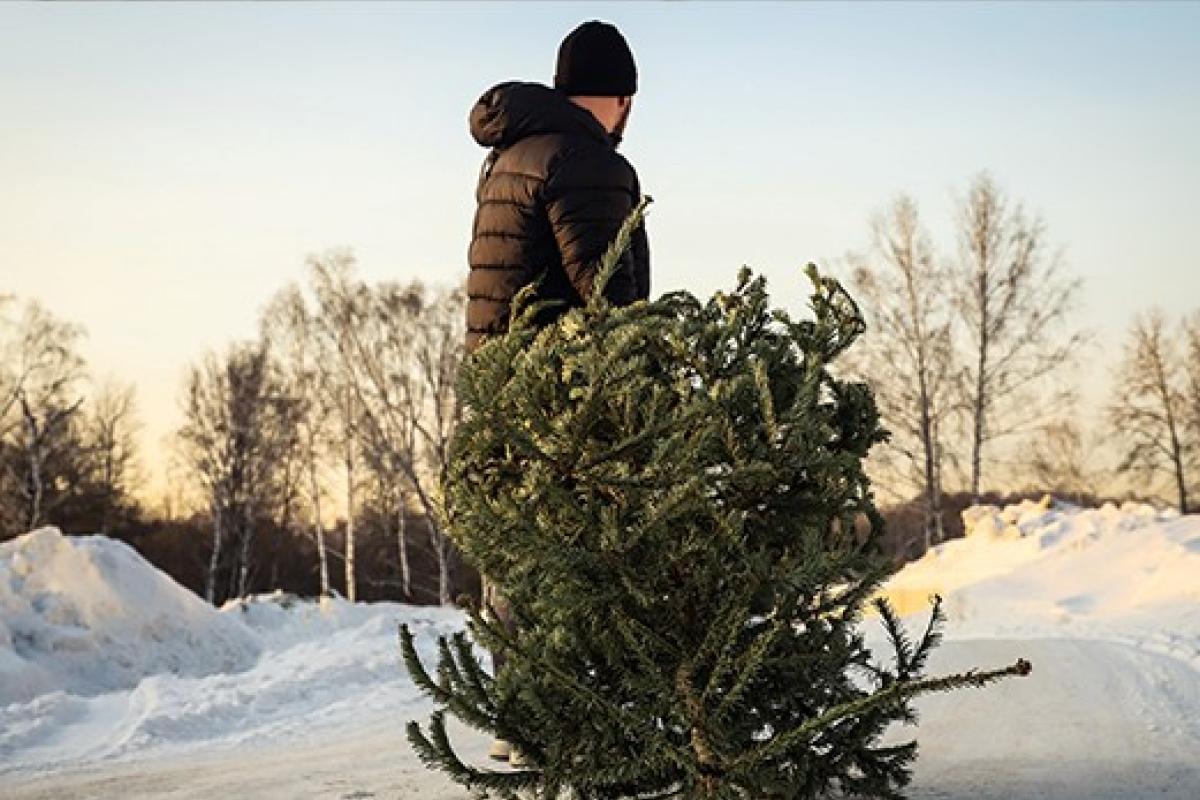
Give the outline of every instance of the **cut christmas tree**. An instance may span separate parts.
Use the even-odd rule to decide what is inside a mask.
[[[877,590],[894,568],[878,549],[883,526],[862,463],[872,446],[886,439],[869,385],[836,379],[829,368],[865,329],[856,304],[837,282],[810,265],[812,320],[796,320],[770,305],[764,279],[742,269],[735,288],[702,301],[683,291],[617,308],[601,295],[646,207],[645,200],[628,219],[600,265],[592,298],[545,327],[533,322],[542,306],[531,285],[517,298],[509,333],[487,342],[465,360],[458,379],[464,413],[443,487],[446,523],[461,551],[506,597],[518,624],[512,632],[484,608],[470,607],[469,631],[441,641],[439,662],[432,674],[420,663],[409,630],[401,628],[402,657],[416,682],[440,705],[425,729],[411,721],[408,738],[423,761],[484,796],[554,798],[816,798],[829,791],[897,799],[908,782],[917,742],[883,745],[880,736],[894,722],[916,722],[910,699],[922,693],[978,686],[1031,669],[1023,659],[1004,668],[928,678],[923,669],[943,622],[938,598],[933,598],[928,625],[912,639]],[[445,729],[445,713],[515,745],[528,764],[517,771],[467,765],[457,756]],[[893,651],[878,661],[863,643],[862,624],[885,625]],[[494,677],[477,660],[471,640],[507,657]],[[868,608],[878,611],[878,622],[862,620]]]

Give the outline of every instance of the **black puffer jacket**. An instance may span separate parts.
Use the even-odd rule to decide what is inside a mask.
[[[536,298],[564,300],[568,305],[545,311],[537,322],[549,323],[568,307],[581,305],[589,295],[600,258],[641,195],[637,172],[615,148],[610,135],[591,112],[569,101],[564,93],[542,84],[512,81],[499,84],[485,92],[469,114],[470,131],[478,144],[493,149],[484,163],[476,193],[477,207],[468,254],[469,263],[466,349],[472,352],[485,334],[499,335],[507,330],[512,297],[525,285],[543,275]],[[606,286],[605,295],[613,304],[624,305],[649,296],[649,250],[644,226],[639,226],[619,268]]]

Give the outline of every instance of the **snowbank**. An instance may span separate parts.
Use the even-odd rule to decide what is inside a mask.
[[[884,592],[902,614],[927,611],[929,594],[942,594],[948,615],[959,633],[992,636],[1043,632],[1062,633],[1065,626],[1136,626],[1157,616],[1164,625],[1177,618],[1183,625],[1200,607],[1200,518],[1136,503],[1083,508],[1046,497],[1040,502],[1027,501],[1006,507],[974,506],[962,512],[967,536],[934,547],[922,558],[905,566],[884,586]]]
[[[282,737],[297,741],[353,726],[368,712],[390,711],[402,742],[405,711],[425,707],[425,699],[407,678],[398,650],[397,625],[410,623],[424,657],[433,662],[436,637],[463,628],[463,614],[453,609],[413,607],[394,603],[351,604],[343,600],[306,601],[281,593],[228,602],[218,611],[143,559],[133,548],[102,536],[69,537],[48,526],[0,545],[0,774],[12,769],[35,770],[159,752],[185,752],[200,744],[227,746]]]
[[[0,545],[0,706],[57,690],[83,696],[136,686],[143,677],[158,674],[197,675],[244,670],[256,663],[261,647],[250,629],[232,614],[222,614],[147,562],[130,545],[101,536],[66,537],[55,527],[43,527]]]

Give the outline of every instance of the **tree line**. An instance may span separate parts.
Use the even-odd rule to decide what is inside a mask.
[[[0,403],[0,540],[51,523],[70,533],[103,533],[126,539],[158,566],[214,604],[279,587],[307,595],[341,595],[351,600],[389,599],[447,604],[462,590],[477,590],[478,577],[459,561],[440,524],[438,486],[449,457],[448,444],[459,414],[453,386],[465,334],[464,290],[388,281],[371,284],[357,277],[354,255],[344,248],[307,259],[308,282],[287,284],[261,311],[256,337],[210,351],[186,370],[180,401],[183,422],[170,438],[172,502],[154,512],[136,499],[145,478],[135,446],[139,428],[132,386],[92,383],[79,349],[84,329],[60,320],[34,300],[17,310],[15,297],[0,305]]]
[[[1052,243],[1045,221],[1028,211],[985,172],[973,177],[954,205],[952,246],[938,248],[912,196],[902,193],[870,219],[869,246],[845,257],[849,288],[861,305],[869,329],[848,370],[873,385],[891,439],[871,456],[876,488],[920,512],[916,534],[895,545],[909,557],[949,537],[946,498],[957,490],[960,506],[985,500],[984,482],[1021,482],[1033,489],[1094,501],[1121,477],[1140,479],[1141,496],[1152,496],[1162,477],[1170,476],[1181,513],[1189,512],[1188,490],[1200,477],[1200,310],[1171,332],[1160,310],[1137,315],[1128,332],[1124,356],[1110,375],[1111,391],[1101,419],[1088,428],[1079,420],[1076,370],[1089,361],[1096,334],[1074,324],[1083,281],[1067,272],[1061,250]],[[1096,444],[1102,439],[1114,443],[1121,455],[1116,464],[1105,463]]]
[[[98,532],[126,539],[174,577],[214,603],[278,588],[304,594],[447,604],[461,591],[478,591],[478,577],[461,561],[441,525],[439,488],[460,409],[454,391],[465,325],[465,289],[394,281],[368,282],[359,277],[352,251],[337,249],[307,258],[305,281],[286,284],[263,306],[254,338],[210,351],[187,369],[179,397],[183,422],[170,438],[171,496],[183,499],[151,510],[136,499],[146,477],[135,446],[139,427],[134,387],[111,379],[95,381],[78,350],[86,332],[37,303],[0,295],[0,540],[49,523],[76,534]],[[961,531],[955,512],[971,502],[996,501],[1001,483],[1095,502],[1122,477],[1139,483],[1123,496],[1170,496],[1182,512],[1194,510],[1200,476],[1200,309],[1174,322],[1155,307],[1134,315],[1122,356],[1110,373],[1110,394],[1102,416],[1088,425],[1079,419],[1076,368],[1087,365],[1095,335],[1074,323],[1083,281],[1070,274],[1044,223],[981,172],[956,200],[951,246],[938,248],[911,195],[899,195],[870,219],[868,245],[844,258],[845,282],[862,310],[868,329],[845,368],[871,384],[891,439],[873,450],[869,466],[897,558],[910,558]],[[1100,440],[1116,446],[1113,464],[1100,457]]]
[[[257,340],[232,344],[223,354],[211,353],[188,370],[178,451],[207,510],[211,542],[204,594],[211,603],[249,593],[256,564],[253,545],[265,518],[288,536],[307,538],[313,543],[320,595],[333,593],[332,561],[342,566],[341,592],[351,601],[358,600],[360,527],[369,524],[373,535],[393,538],[395,550],[394,588],[397,599],[413,600],[415,575],[410,558],[410,517],[417,513],[422,534],[434,560],[437,602],[450,604],[454,594],[455,553],[441,525],[438,488],[449,458],[449,440],[460,413],[453,389],[464,335],[465,299],[461,289],[432,289],[418,282],[370,284],[356,277],[354,256],[340,249],[308,260],[308,286],[289,285],[275,295],[262,313]],[[330,545],[330,504],[341,509],[336,549]]]

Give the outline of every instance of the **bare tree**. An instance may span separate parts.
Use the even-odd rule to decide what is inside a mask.
[[[1121,473],[1132,473],[1148,481],[1163,473],[1169,474],[1175,486],[1181,513],[1188,512],[1187,471],[1189,452],[1184,439],[1184,428],[1187,411],[1176,345],[1167,335],[1165,318],[1160,310],[1154,309],[1146,314],[1137,316],[1131,327],[1114,383],[1113,396],[1106,413],[1114,436],[1125,444],[1124,456],[1117,468]]]
[[[106,535],[111,531],[115,514],[128,496],[131,486],[136,479],[137,469],[135,436],[140,427],[136,416],[135,387],[131,384],[120,384],[110,379],[101,384],[86,411],[86,433],[88,448],[92,455],[94,476],[93,481],[99,502],[99,531]]]
[[[269,436],[274,466],[268,472],[272,502],[274,530],[283,534],[272,537],[269,550],[270,577],[267,581],[267,587],[278,587],[281,550],[293,534],[293,510],[302,494],[306,476],[306,456],[302,432],[302,422],[307,412],[307,400],[290,381],[281,364],[276,363],[272,383],[274,394],[270,401],[272,429]]]
[[[430,543],[438,562],[440,602],[451,604],[450,570],[454,552],[443,525],[439,487],[448,462],[448,447],[458,414],[453,388],[461,353],[464,294],[450,289],[432,293],[416,282],[405,287],[389,282],[373,288],[354,278],[354,256],[342,251],[309,259],[321,314],[339,359],[338,378],[350,388],[357,403],[353,419],[370,465],[393,476],[400,568],[407,593],[412,588],[407,556],[405,510],[410,491],[429,521]]]
[[[341,387],[342,402],[338,410],[343,427],[343,462],[345,469],[345,488],[346,506],[344,542],[344,568],[347,599],[351,602],[356,602],[356,530],[354,525],[356,509],[356,447],[358,434],[358,401],[353,391],[353,387],[345,383]]]
[[[294,434],[299,451],[301,475],[297,476],[301,494],[308,502],[311,534],[316,545],[321,596],[331,596],[331,591],[322,504],[326,492],[323,472],[330,435],[332,406],[325,380],[328,372],[320,367],[322,359],[321,341],[316,334],[316,323],[299,288],[292,283],[275,296],[264,313],[262,323],[264,337],[272,340],[283,361],[285,389],[295,402]]]
[[[176,432],[168,432],[162,436],[161,449],[166,455],[163,471],[163,480],[164,486],[157,513],[160,520],[165,523],[173,523],[183,518],[189,508],[197,509],[196,495],[201,494],[207,499],[207,492],[202,489],[200,493],[187,479],[192,470]]]
[[[322,356],[318,365],[322,371],[322,383],[330,393],[333,418],[339,431],[338,447],[344,472],[345,503],[344,556],[346,596],[352,603],[357,597],[355,564],[356,552],[355,530],[356,496],[358,477],[356,473],[358,444],[362,434],[364,417],[368,415],[363,403],[360,370],[355,358],[357,337],[364,320],[369,316],[370,299],[366,287],[352,278],[356,260],[347,249],[332,250],[323,257],[310,256],[308,263],[316,298],[314,330]]]
[[[0,388],[0,434],[10,457],[4,458],[7,485],[17,493],[21,513],[17,521],[23,531],[36,527],[46,519],[49,491],[57,478],[49,468],[56,455],[65,462],[78,462],[82,457],[70,423],[84,400],[81,384],[85,377],[84,361],[75,350],[83,336],[83,328],[58,319],[36,301],[28,301],[18,321],[8,326],[11,332],[3,346],[5,367]]]
[[[919,490],[925,508],[924,541],[925,548],[944,539],[942,512],[942,470],[948,455],[943,447],[943,429],[950,410],[950,393],[953,363],[945,272],[939,267],[929,238],[921,224],[915,201],[902,194],[883,212],[875,215],[871,223],[871,250],[865,255],[851,255],[852,280],[868,326],[857,354],[851,358],[850,369],[872,385],[885,426],[893,433],[888,443],[880,449],[882,462],[894,472],[894,478]]]
[[[1200,310],[1196,310],[1184,318],[1182,326],[1185,356],[1184,360],[1186,384],[1184,390],[1187,446],[1192,466],[1200,472]],[[1200,490],[1194,477],[1189,495]]]
[[[223,562],[228,562],[226,597],[247,595],[252,569],[251,556],[258,516],[270,513],[277,489],[275,469],[287,439],[282,434],[288,414],[284,407],[288,401],[265,342],[235,344],[221,360],[210,353],[198,367],[192,367],[187,375],[184,405],[185,423],[178,433],[193,472],[206,488],[213,527],[213,543],[206,584],[206,599],[215,604],[218,599],[218,579]],[[229,552],[223,548],[227,541],[236,546]]]
[[[1039,488],[1080,502],[1085,496],[1095,494],[1095,479],[1089,466],[1088,449],[1083,431],[1074,419],[1065,417],[1044,423],[1039,429],[1030,448],[1027,468],[1031,470]]]
[[[965,327],[970,351],[961,368],[962,404],[971,424],[971,493],[977,503],[980,497],[985,445],[1004,436],[1027,430],[1057,413],[1057,409],[1073,400],[1072,389],[1053,386],[1049,380],[1089,337],[1083,332],[1058,333],[1073,307],[1082,281],[1061,278],[1062,259],[1048,247],[1043,221],[1028,218],[1020,205],[1011,203],[985,172],[973,179],[965,196],[960,199],[958,224],[959,260],[952,277],[956,306]]]
[[[23,390],[19,396],[22,420],[24,424],[24,435],[16,438],[16,442],[24,451],[27,469],[22,493],[26,501],[24,520],[24,528],[33,529],[45,522],[48,509],[47,488],[54,484],[52,471],[48,469],[52,457],[73,449],[78,450],[76,438],[61,435],[69,431],[72,417],[78,410],[83,401],[82,395],[67,405],[59,405],[54,398],[42,398],[40,403],[32,402],[29,394]]]
[[[450,568],[454,550],[443,525],[440,491],[448,472],[450,461],[449,447],[455,428],[461,420],[461,408],[456,395],[456,376],[464,354],[463,348],[466,295],[461,289],[440,290],[422,309],[416,356],[417,374],[415,382],[425,402],[421,414],[415,398],[417,391],[406,391],[410,416],[420,422],[413,425],[420,436],[424,462],[434,478],[433,490],[420,494],[431,522],[429,527],[431,544],[436,554],[439,568],[439,600],[444,605],[450,605]],[[418,472],[416,465],[422,454],[413,448],[407,458],[416,485]]]
[[[391,508],[391,515],[395,520],[397,553],[402,597],[412,600],[412,570],[410,564],[407,519],[409,493],[404,461],[416,448],[416,420],[411,414],[399,413],[401,398],[412,367],[417,341],[417,320],[423,301],[420,286],[404,287],[394,283],[384,283],[373,293],[371,310],[356,333],[355,340],[357,366],[361,378],[357,383],[364,411],[363,450],[368,469],[375,475],[379,498]]]
[[[231,446],[230,432],[233,426],[227,379],[215,357],[210,353],[201,365],[190,369],[186,379],[184,407],[186,422],[179,432],[181,451],[193,473],[204,484],[213,531],[213,540],[205,587],[205,598],[210,603],[216,603],[217,577],[225,535],[223,523],[232,493]]]

